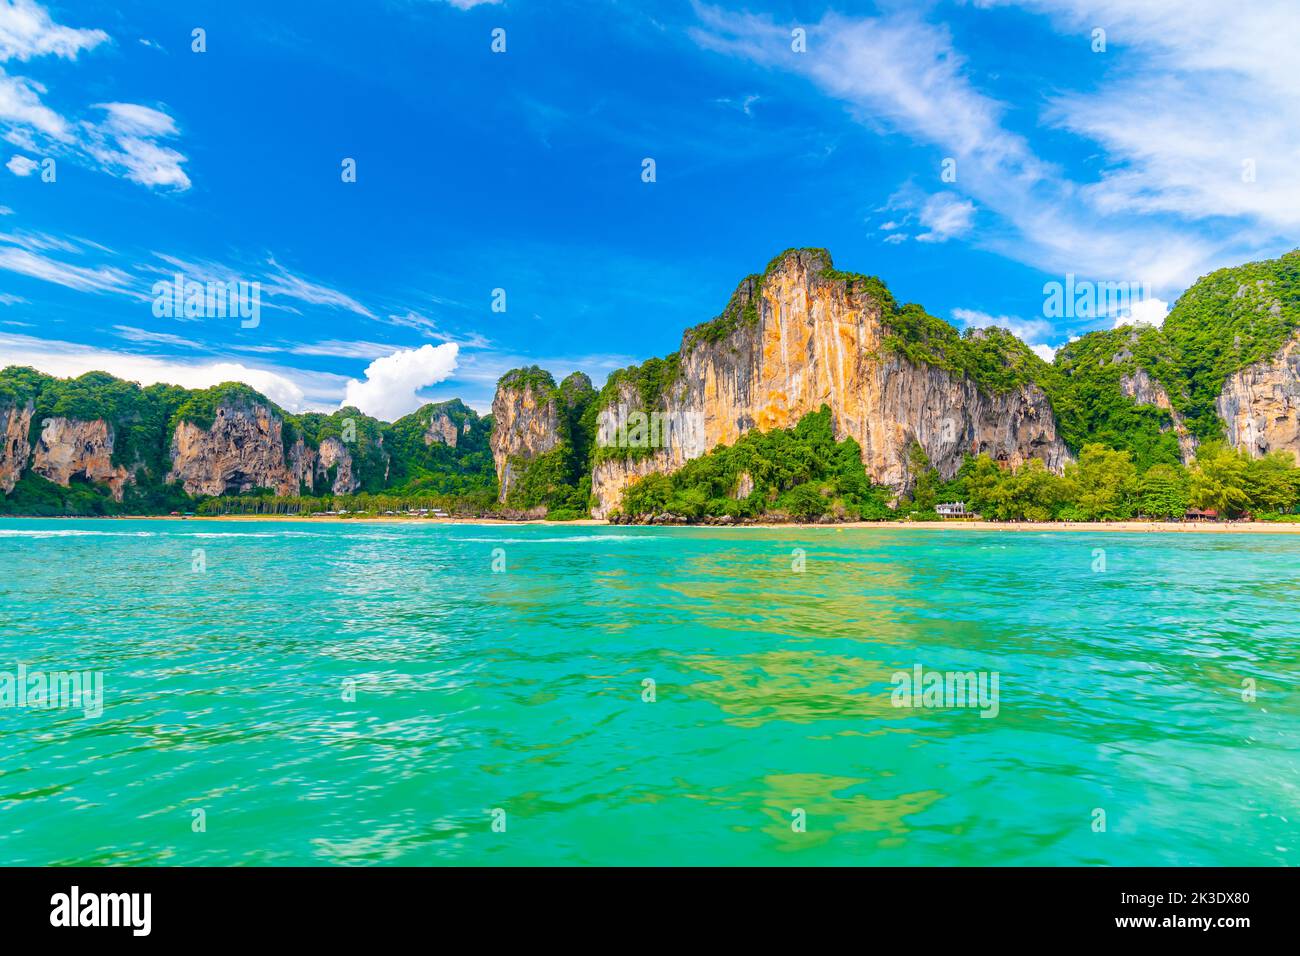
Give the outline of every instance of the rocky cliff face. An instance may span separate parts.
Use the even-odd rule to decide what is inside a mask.
[[[1069,458],[1045,394],[1034,385],[996,394],[981,389],[973,381],[933,366],[917,365],[887,349],[883,308],[873,296],[825,273],[831,263],[822,256],[805,249],[785,255],[761,281],[747,280],[730,307],[753,318],[713,341],[687,332],[680,350],[680,376],[663,391],[660,448],[641,460],[605,460],[593,472],[594,515],[602,517],[616,507],[625,485],[651,471],[671,471],[719,444],[730,444],[751,429],[787,428],[825,403],[832,410],[837,438],[852,437],[860,444],[866,469],[874,481],[904,490],[910,483],[908,448],[916,440],[943,477],[954,475],[966,454],[985,454],[1014,467],[1035,456],[1057,471]],[[501,423],[513,410],[503,401],[497,420]],[[606,412],[604,441],[612,430],[610,413]],[[635,396],[629,393],[617,399],[635,406]]]
[[[455,424],[447,414],[441,413],[432,418],[424,436],[425,444],[441,443],[452,448],[456,447],[459,435]],[[470,423],[466,420],[465,431],[468,435]]]
[[[1123,375],[1120,380],[1121,393],[1134,400],[1135,404],[1150,406],[1166,410],[1170,413],[1172,428],[1176,435],[1182,459],[1185,464],[1190,463],[1195,456],[1197,441],[1186,426],[1184,418],[1173,406],[1165,388],[1144,369],[1139,367],[1133,373]]]
[[[352,455],[344,443],[338,438],[331,437],[324,439],[321,443],[317,457],[316,472],[320,480],[328,480],[329,469],[334,468],[334,479],[328,488],[335,494],[351,494],[359,488],[360,483],[354,472]],[[315,483],[308,481],[314,487]]]
[[[491,408],[495,424],[489,441],[499,481],[499,500],[504,502],[517,477],[519,465],[553,449],[560,442],[558,409],[550,387],[524,380],[506,378],[499,385]]]
[[[177,426],[171,442],[171,468],[165,481],[179,481],[190,495],[212,495],[231,494],[259,488],[269,488],[282,495],[297,494],[304,475],[310,475],[310,470],[296,472],[287,464],[280,418],[264,405],[249,403],[218,406],[211,426],[204,430],[194,423],[182,421]],[[304,449],[288,456],[297,468],[305,468],[312,457]]]
[[[1271,359],[1242,368],[1228,379],[1216,403],[1218,413],[1225,423],[1227,436],[1232,445],[1256,457],[1275,451],[1290,451],[1300,461],[1300,334],[1287,342]]]
[[[5,495],[11,492],[28,463],[31,451],[28,436],[35,405],[29,402],[22,406],[11,404],[6,406],[0,405],[0,489]]]
[[[115,435],[109,423],[102,419],[86,421],[51,416],[42,422],[42,430],[33,454],[31,471],[66,488],[74,476],[106,484],[117,502],[122,500],[125,486],[131,477],[126,468],[111,464]]]

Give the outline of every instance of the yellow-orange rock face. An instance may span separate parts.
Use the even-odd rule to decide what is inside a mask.
[[[636,460],[605,460],[593,470],[594,514],[600,518],[616,508],[626,484],[653,471],[669,472],[719,444],[730,444],[752,429],[786,428],[824,404],[831,408],[837,438],[854,437],[861,447],[864,464],[872,480],[901,490],[910,484],[907,449],[915,439],[942,475],[953,475],[966,454],[987,454],[1014,467],[1035,456],[1058,472],[1069,458],[1045,394],[1032,385],[993,395],[970,380],[937,367],[915,365],[884,347],[889,331],[876,298],[824,273],[829,261],[812,251],[788,253],[761,282],[749,281],[738,291],[740,310],[751,304],[756,321],[739,321],[735,330],[718,341],[700,341],[687,334],[680,349],[681,375],[664,393],[665,440],[653,454]],[[630,393],[620,399],[636,403]]]

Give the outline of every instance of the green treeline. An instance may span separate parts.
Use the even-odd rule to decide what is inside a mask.
[[[720,347],[761,322],[763,285],[790,256],[821,282],[841,283],[843,295],[879,313],[886,356],[968,377],[989,393],[1038,387],[1050,401],[1060,435],[1079,461],[1058,477],[1034,462],[1010,472],[985,459],[969,459],[951,480],[941,481],[918,446],[910,451],[911,491],[902,499],[868,481],[852,442],[834,442],[826,408],[788,430],[746,435],[733,446],[716,448],[671,476],[652,475],[628,488],[622,511],[625,516],[671,513],[687,518],[785,516],[793,520],[885,517],[892,500],[903,514],[928,517],[937,502],[963,501],[989,518],[1087,520],[1175,516],[1192,507],[1232,515],[1284,515],[1296,511],[1293,464],[1286,454],[1255,460],[1226,448],[1216,402],[1231,374],[1275,354],[1300,327],[1300,251],[1206,275],[1181,296],[1161,327],[1130,325],[1089,333],[1063,347],[1048,364],[1011,333],[1001,329],[959,330],[915,303],[899,304],[880,278],[837,270],[825,249],[789,250],[740,283],[721,315],[685,332],[681,351],[614,372],[598,392],[581,372],[559,382],[537,365],[503,375],[499,388],[530,389],[541,406],[554,402],[558,442],[540,457],[510,462],[514,477],[505,510],[569,520],[590,514],[592,469],[612,459],[634,460],[654,452],[652,447],[596,447],[598,415],[618,402],[645,413],[664,409],[683,386],[682,363],[697,347]],[[182,421],[206,430],[220,408],[262,405],[281,420],[286,460],[300,440],[313,450],[332,438],[345,444],[359,486],[353,496],[334,495],[335,465],[288,497],[261,490],[226,496],[210,508],[381,511],[435,506],[474,514],[495,506],[497,479],[489,441],[493,422],[457,400],[431,404],[389,425],[348,407],[331,413],[288,414],[247,385],[227,383],[199,391],[163,384],[143,388],[99,371],[61,380],[25,367],[0,370],[0,406],[34,406],[28,442],[34,449],[46,417],[108,421],[114,436],[112,462],[133,476],[118,503],[106,487],[74,479],[66,489],[26,470],[0,505],[0,514],[145,514],[195,510],[204,504],[166,480],[173,433]],[[1185,447],[1199,446],[1194,463],[1184,468],[1179,436]],[[360,507],[323,504],[351,497]]]
[[[89,372],[72,379],[59,379],[27,367],[0,369],[0,406],[34,407],[27,442],[35,450],[46,418],[106,419],[114,437],[111,465],[124,467],[133,479],[124,486],[123,501],[115,501],[108,487],[74,477],[66,488],[26,470],[10,494],[0,498],[0,513],[45,516],[76,515],[162,514],[216,509],[239,513],[241,508],[272,509],[253,513],[295,513],[334,509],[317,505],[330,499],[338,465],[314,476],[313,487],[299,486],[302,505],[290,505],[265,488],[221,497],[214,506],[185,493],[179,483],[167,483],[172,437],[181,421],[205,430],[210,428],[220,407],[248,409],[260,405],[280,420],[285,461],[299,438],[312,450],[331,437],[341,442],[350,456],[360,502],[382,493],[392,500],[407,507],[440,507],[477,514],[496,500],[497,481],[489,443],[492,421],[455,399],[427,405],[389,425],[350,407],[328,413],[289,414],[248,385],[231,382],[198,391],[170,385],[139,386],[102,372]],[[445,417],[455,433],[456,445],[425,440],[435,420]]]
[[[870,482],[860,459],[859,445],[851,439],[834,441],[830,409],[824,406],[789,429],[747,433],[733,446],[719,446],[670,475],[651,474],[625,488],[618,520],[675,514],[689,520],[715,518],[813,521],[827,516],[837,520],[879,520],[889,518],[938,521],[937,504],[960,502],[986,519],[1008,521],[1119,521],[1142,517],[1154,519],[1181,518],[1190,510],[1214,511],[1226,519],[1250,515],[1268,520],[1284,519],[1300,510],[1300,473],[1291,454],[1280,452],[1256,459],[1216,441],[1203,444],[1190,467],[1159,462],[1139,471],[1130,453],[1088,443],[1061,476],[1049,471],[1040,459],[1031,459],[1016,469],[1001,466],[986,455],[967,457],[954,477],[943,480],[917,444],[911,446],[909,468],[916,477],[912,491],[888,507],[894,493]]]
[[[618,515],[629,517],[658,514],[676,514],[690,520],[712,517],[748,518],[776,514],[807,522],[828,515],[843,520],[874,520],[894,514],[887,506],[888,489],[873,486],[862,463],[860,446],[851,438],[835,441],[830,408],[824,405],[819,411],[804,416],[793,428],[749,432],[731,446],[719,446],[669,475],[651,474],[627,487]]]

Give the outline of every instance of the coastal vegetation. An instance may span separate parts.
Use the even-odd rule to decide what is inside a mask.
[[[1239,370],[1275,355],[1300,327],[1300,249],[1279,258],[1222,269],[1200,279],[1179,298],[1161,326],[1134,324],[1089,333],[1062,347],[1037,380],[1051,400],[1063,437],[1073,449],[1092,442],[1130,451],[1141,468],[1159,462],[1173,464],[1181,461],[1174,420],[1176,414],[1195,441],[1216,441],[1225,436],[1215,405],[1228,379]],[[1122,385],[1127,380],[1131,384],[1143,374],[1163,392],[1169,408],[1138,404]]]
[[[619,519],[669,513],[692,521],[708,517],[736,519],[773,515],[808,521],[830,515],[841,520],[873,520],[893,515],[886,503],[888,490],[873,486],[862,464],[860,446],[851,438],[840,441],[834,439],[830,408],[826,406],[804,417],[792,428],[750,432],[730,446],[719,446],[669,475],[651,474],[630,485],[624,494]]]
[[[1035,458],[943,460],[944,478],[905,433],[890,453],[907,460],[902,490],[872,484],[855,441],[835,439],[833,411],[825,406],[786,429],[747,432],[732,445],[715,447],[672,474],[651,474],[627,485],[617,512],[622,521],[669,515],[681,520],[938,520],[937,505],[959,501],[989,519],[1102,521],[1183,516],[1187,511],[1286,520],[1300,510],[1294,449],[1253,457],[1228,445],[1222,406],[1235,373],[1274,356],[1300,331],[1300,252],[1210,273],[1182,294],[1161,326],[1137,323],[1091,332],[1061,347],[1050,364],[1009,331],[998,328],[959,330],[914,302],[900,305],[880,278],[835,269],[825,249],[788,250],[739,285],[721,315],[684,333],[681,351],[613,372],[598,392],[581,372],[560,381],[536,365],[510,371],[498,382],[498,394],[530,392],[549,416],[541,449],[510,456],[510,492],[501,503],[491,440],[494,422],[458,400],[431,403],[390,424],[351,408],[290,414],[247,385],[229,382],[205,389],[130,383],[98,371],[65,380],[20,366],[0,370],[0,413],[31,410],[18,426],[34,455],[48,420],[101,421],[97,476],[112,470],[121,500],[106,485],[46,469],[66,486],[20,464],[8,477],[0,514],[77,514],[400,512],[439,509],[466,514],[498,513],[576,520],[592,513],[593,468],[654,455],[655,442],[598,444],[600,414],[618,406],[646,414],[667,410],[687,398],[686,370],[697,348],[741,349],[744,330],[759,327],[765,286],[780,267],[797,268],[830,294],[879,311],[881,351],[917,368],[930,366],[969,380],[990,396],[1024,389],[1052,418],[1063,445],[1054,462],[1074,459],[1057,474]],[[222,409],[264,409],[280,426],[284,469],[249,480],[240,463],[225,495],[189,495],[174,477],[175,435],[181,422],[208,431]]]
[[[218,407],[264,407],[282,422],[282,442],[285,455],[300,437],[311,449],[334,437],[347,449],[361,502],[381,492],[411,507],[440,507],[475,512],[495,503],[497,482],[489,444],[492,416],[482,417],[458,400],[427,405],[389,425],[350,407],[328,413],[289,414],[248,385],[232,382],[197,390],[168,385],[139,386],[100,371],[65,380],[23,366],[0,369],[0,406],[33,406],[27,441],[35,449],[46,419],[106,420],[113,437],[110,463],[125,469],[132,477],[124,486],[122,500],[115,500],[108,487],[73,476],[66,487],[27,470],[18,477],[11,493],[0,497],[0,513],[43,516],[194,513],[204,507],[209,497],[188,495],[178,483],[168,481],[172,437],[181,421],[205,430],[213,425]],[[283,502],[269,506],[267,498],[278,497],[269,489],[253,489],[240,495],[223,495],[206,510],[239,513],[234,501],[248,499],[250,508],[291,507]],[[456,445],[425,440],[434,419],[445,415],[457,435]],[[326,510],[305,486],[299,489],[307,511]],[[315,484],[328,492],[338,472],[335,464]]]
[[[570,520],[587,517],[590,509],[591,482],[590,469],[596,431],[596,392],[588,376],[579,372],[572,373],[557,386],[549,374],[534,366],[508,373],[499,380],[497,389],[518,390],[528,387],[540,403],[553,403],[556,411],[556,443],[553,448],[528,460],[517,460],[512,463],[518,472],[504,503],[507,508],[523,512],[543,511],[550,520]]]
[[[834,440],[829,409],[825,405],[792,428],[749,433],[732,446],[719,446],[670,475],[651,474],[627,486],[615,521],[643,520],[665,515],[690,521],[715,520],[811,521],[908,519],[922,521],[939,520],[938,503],[961,502],[985,519],[1003,521],[1122,521],[1134,519],[1182,519],[1191,509],[1233,519],[1247,515],[1275,521],[1300,511],[1300,471],[1289,452],[1253,458],[1216,441],[1204,444],[1190,467],[1160,462],[1139,470],[1130,452],[1094,443],[1085,445],[1077,459],[1058,476],[1036,458],[1014,468],[985,456],[968,456],[955,475],[946,481],[931,467],[919,445],[912,446],[908,462],[915,479],[911,493],[896,498],[888,488],[872,485],[862,466],[857,442]]]

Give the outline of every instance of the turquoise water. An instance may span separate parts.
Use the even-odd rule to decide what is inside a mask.
[[[806,529],[694,529],[253,522],[0,520],[0,670],[102,670],[104,710],[0,708],[0,864],[933,864],[1288,865],[1300,862],[1300,537]],[[922,670],[998,673],[998,709],[894,707],[892,674]],[[1244,678],[1256,681],[1257,699],[1242,701]]]

